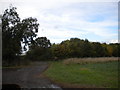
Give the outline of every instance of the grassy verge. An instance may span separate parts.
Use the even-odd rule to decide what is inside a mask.
[[[2,69],[7,68],[19,68],[28,67],[34,64],[30,61],[28,62],[23,62],[17,63],[19,62],[12,64],[8,65],[4,65],[0,68],[4,68]]]
[[[5,69],[12,68],[10,69],[14,68],[12,69],[16,68],[20,68],[29,67],[31,65],[21,65],[17,66],[5,66],[0,68]]]
[[[64,60],[62,63],[62,61],[60,62],[52,62],[51,66],[44,72],[44,74],[55,82],[59,84],[63,87],[80,87],[85,88],[92,87],[96,88],[94,87],[113,88],[117,88],[118,86],[118,62],[116,61],[97,63],[80,64],[74,64],[76,63],[72,64],[73,63],[68,64],[64,64]]]

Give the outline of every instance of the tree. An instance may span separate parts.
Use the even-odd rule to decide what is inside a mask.
[[[70,58],[77,57],[99,57],[114,56],[120,56],[119,52],[120,50],[119,51],[120,47],[120,44],[116,43],[117,44],[109,44],[97,42],[90,42],[86,39],[84,40],[77,38],[72,38],[69,40],[62,41],[60,44],[53,44],[51,47],[52,52],[55,58],[56,56],[59,59],[68,58],[72,57]]]
[[[33,38],[36,37],[36,33],[38,32],[38,27],[39,23],[38,25],[37,20],[36,18],[29,17],[31,18],[24,19],[21,21],[19,16],[17,12],[16,11],[16,7],[11,7],[10,9],[6,9],[3,15],[2,16],[2,46],[3,46],[2,48],[3,60],[5,60],[10,63],[11,62],[13,61],[10,61],[16,58],[16,56],[17,56],[21,54],[22,52],[22,45],[20,44],[24,43],[24,50],[26,50],[26,46],[29,45],[29,44],[34,42]]]
[[[92,47],[90,42],[86,39],[85,40],[83,44],[82,43],[82,47],[81,50],[82,48],[83,57],[88,57],[92,56]]]
[[[39,37],[35,39],[34,43],[31,44],[31,48],[39,47],[43,48],[47,48],[51,47],[51,45],[50,40],[49,40],[45,37]]]
[[[109,44],[109,50],[108,51],[109,51],[109,53],[111,54],[111,56],[119,57],[120,56],[120,44],[119,43],[115,43],[113,44],[113,43]],[[110,48],[110,47],[112,47]],[[111,49],[112,48],[112,49]]]
[[[106,56],[106,51],[105,47],[103,47],[101,43],[97,42],[93,42],[92,44],[93,48],[93,56],[96,57],[102,57]]]
[[[72,57],[79,57],[80,55],[81,50],[80,49],[80,45],[79,47],[80,43],[80,39],[76,38],[71,38],[69,42],[70,54],[68,54]]]
[[[71,44],[69,40],[64,40],[66,41],[61,42],[61,44],[60,44],[62,48],[63,54],[63,56],[67,58],[71,57],[72,49],[71,48]]]
[[[31,44],[29,48],[31,49],[27,52],[27,58],[35,61],[36,59],[37,61],[51,59],[52,55],[52,51],[50,49],[51,45],[50,40],[49,40],[45,37],[39,37],[35,39],[34,43]]]
[[[31,18],[23,19],[22,22],[21,26],[22,32],[22,41],[25,45],[24,44],[24,50],[26,50],[26,47],[25,46],[30,45],[32,42],[32,44],[35,43],[34,38],[38,35],[36,33],[38,32],[38,28],[39,24],[37,23],[37,19],[35,18],[29,17]]]

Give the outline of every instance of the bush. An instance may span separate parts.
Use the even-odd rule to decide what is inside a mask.
[[[27,52],[27,56],[26,54],[27,59],[29,59],[33,61],[41,61],[48,60],[52,59],[52,53],[50,49],[51,48],[43,48],[40,47],[36,48],[32,50]]]

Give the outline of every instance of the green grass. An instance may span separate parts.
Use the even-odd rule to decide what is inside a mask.
[[[62,63],[63,62],[52,62],[51,66],[44,72],[45,75],[53,80],[53,81],[62,83],[73,84],[77,84],[82,86],[83,85],[87,87],[89,84],[89,86],[100,87],[113,88],[117,88],[118,86],[118,63],[117,61],[113,61],[113,62],[96,63],[84,64],[85,65],[77,64],[71,64],[67,65]]]

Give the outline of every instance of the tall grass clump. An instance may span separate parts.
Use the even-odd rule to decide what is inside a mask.
[[[94,63],[98,63],[102,62],[100,63],[105,62],[118,61],[118,57],[98,57],[100,58],[96,57],[98,58],[73,58],[65,59],[63,60],[63,64],[67,64],[65,65],[72,64],[83,64]]]

